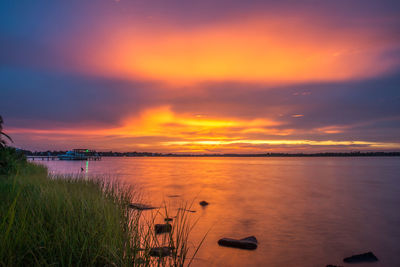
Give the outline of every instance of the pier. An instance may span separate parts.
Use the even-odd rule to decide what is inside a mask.
[[[31,161],[40,160],[45,161],[56,160],[82,160],[86,161],[91,160],[97,161],[95,160],[101,160],[101,156],[94,150],[84,149],[74,149],[69,151],[68,150],[65,154],[53,155],[50,154],[46,155],[37,155],[27,156],[27,158],[33,160]]]
[[[46,161],[54,160],[58,160],[58,156],[27,156],[27,159],[31,159],[32,161],[39,160],[43,160],[41,161],[48,160]]]

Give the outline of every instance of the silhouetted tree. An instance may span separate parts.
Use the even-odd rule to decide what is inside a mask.
[[[4,148],[6,146],[6,142],[3,138],[3,136],[5,137],[12,142],[13,142],[13,141],[10,136],[9,136],[3,132],[3,130],[2,125],[4,121],[3,120],[2,116],[0,114],[0,148]]]

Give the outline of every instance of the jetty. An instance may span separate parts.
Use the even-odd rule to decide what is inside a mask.
[[[47,155],[43,156],[30,155],[26,156],[28,160],[29,159],[30,159],[34,161],[35,160],[43,160],[41,161],[48,160],[46,161],[53,160],[58,160],[58,157],[56,156],[50,156],[52,155],[46,156]]]

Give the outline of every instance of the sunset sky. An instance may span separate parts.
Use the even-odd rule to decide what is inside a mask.
[[[4,131],[13,137],[16,147],[33,150],[64,150],[81,147],[99,150],[192,153],[240,153],[350,151],[400,151],[400,0],[279,1],[207,0],[198,1],[158,0],[124,0],[12,1],[6,0],[0,2],[0,114],[5,119]]]

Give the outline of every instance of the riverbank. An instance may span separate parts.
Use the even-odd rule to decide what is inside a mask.
[[[20,166],[14,174],[1,176],[0,183],[0,248],[0,266],[46,266],[50,265],[65,266],[147,266],[157,261],[163,266],[182,266],[185,262],[187,253],[188,225],[184,220],[186,215],[182,214],[178,216],[171,232],[161,238],[154,233],[155,216],[150,222],[140,223],[142,213],[129,207],[135,193],[132,188],[103,180],[87,179],[81,177],[49,176],[46,167],[26,162]],[[174,248],[174,257],[149,257],[150,248],[166,245]]]

